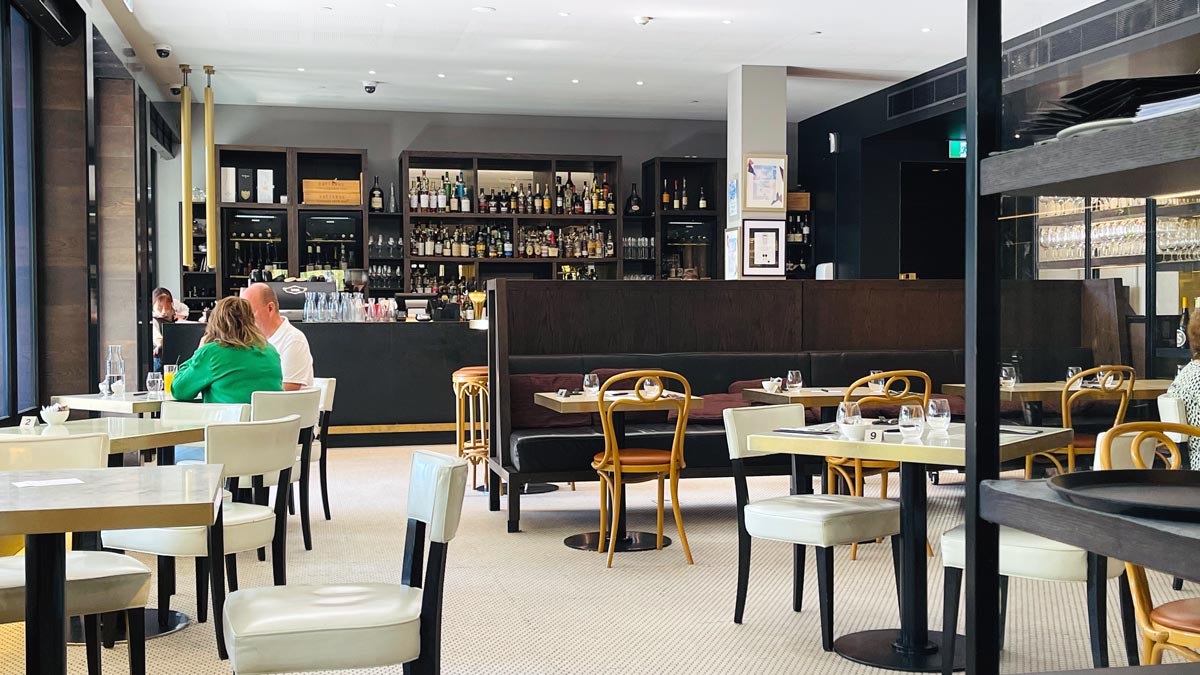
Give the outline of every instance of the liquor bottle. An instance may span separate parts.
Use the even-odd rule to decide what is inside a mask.
[[[572,179],[570,170],[568,171],[568,175],[565,187],[568,191],[574,193],[575,191],[575,186]]]
[[[662,211],[670,208],[671,200],[671,196],[667,184],[667,179],[663,179],[663,190],[661,196]]]
[[[550,184],[548,183],[545,191],[542,195],[542,206],[539,212],[542,214],[553,213],[553,197],[551,193]]]
[[[450,191],[450,197],[448,201],[448,212],[455,213],[460,212],[460,204],[459,204],[461,189],[461,184],[457,182],[448,188]]]
[[[674,184],[674,193],[672,201],[672,208],[675,210],[681,210],[681,199],[679,187],[679,181],[675,179]]]
[[[465,213],[470,213],[472,209],[471,200],[471,191],[465,183],[461,183],[461,171],[460,173],[460,212]]]
[[[437,198],[436,211],[440,213],[448,211],[448,194],[449,190],[448,181],[444,179],[437,190]]]
[[[428,212],[430,209],[429,193],[426,187],[427,185],[423,178],[419,183],[419,212]]]
[[[338,263],[339,261],[339,267],[344,273],[349,267],[349,263],[346,248],[344,244],[341,244],[340,247]]]
[[[805,222],[802,228],[801,233],[801,238],[802,242],[807,244],[811,243],[810,237],[811,233],[809,224]]]
[[[416,181],[410,181],[409,200],[410,211],[416,212],[419,208],[419,197],[416,185]]]
[[[561,176],[556,176],[555,197],[555,205],[554,214],[560,214],[564,213],[564,188],[562,184]]]
[[[369,212],[382,212],[384,209],[384,197],[383,192],[379,184],[379,177],[375,176],[373,185],[369,194]]]
[[[687,210],[688,206],[687,188],[686,179],[685,177],[683,180],[681,205],[684,210]]]
[[[1185,348],[1189,346],[1187,329],[1189,320],[1189,314],[1187,298],[1185,297],[1181,299],[1181,312],[1179,324],[1176,333],[1176,346],[1179,348]]]
[[[395,187],[394,182],[389,182],[389,197],[387,209],[388,213],[397,213],[397,207]]]
[[[503,240],[504,257],[511,258],[514,256],[514,245],[510,233],[506,230],[503,234]]]
[[[593,197],[587,182],[585,181],[584,186],[582,204],[582,214],[591,214],[593,211]]]
[[[701,186],[700,189],[698,203],[698,208],[701,210],[705,210],[708,208],[703,186]]]
[[[480,258],[486,257],[486,245],[482,228],[478,228],[476,233],[475,252],[475,257]]]
[[[632,183],[632,184],[631,192],[626,201],[625,208],[625,213],[628,215],[641,215],[641,200],[637,193],[636,182]]]
[[[607,234],[604,257],[609,258],[615,258],[615,243],[611,230]]]
[[[605,202],[605,206],[602,210],[612,213],[607,207],[613,201],[611,187],[607,179],[607,171],[603,175],[602,194]]]

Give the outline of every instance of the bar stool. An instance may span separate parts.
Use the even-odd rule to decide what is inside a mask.
[[[452,375],[452,385],[456,401],[456,419],[455,423],[456,443],[458,456],[465,459],[471,464],[472,482],[472,489],[477,488],[477,466],[488,461],[490,442],[490,425],[488,419],[489,395],[487,366],[468,366],[456,370]]]

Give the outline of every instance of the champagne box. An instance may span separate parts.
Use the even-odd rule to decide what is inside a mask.
[[[273,169],[257,169],[257,202],[262,203],[274,203],[274,194]]]
[[[792,211],[810,211],[810,193],[806,192],[789,192],[787,196],[787,210]]]
[[[237,185],[237,170],[233,167],[221,167],[220,180],[221,184],[220,189],[220,201],[224,203],[232,203],[236,201]]]
[[[254,195],[254,170],[249,168],[237,168],[237,189],[236,202],[251,202]]]

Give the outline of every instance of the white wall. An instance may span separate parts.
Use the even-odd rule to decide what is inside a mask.
[[[630,182],[640,180],[642,162],[655,156],[725,156],[725,121],[707,121],[416,113],[257,106],[220,105],[216,106],[215,143],[226,144],[367,149],[370,177],[378,174],[386,192],[388,183],[396,180],[399,199],[405,189],[399,185],[399,154],[406,149],[490,153],[523,153],[618,155],[623,156],[621,196],[626,196]],[[158,257],[159,283],[177,291],[180,285],[179,203],[181,194],[181,160],[158,160]],[[193,106],[193,183],[204,187],[203,106]],[[169,120],[178,121],[178,106],[162,109]]]

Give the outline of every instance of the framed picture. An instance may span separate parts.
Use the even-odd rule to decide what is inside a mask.
[[[740,229],[736,227],[725,228],[724,273],[725,280],[735,280],[740,278],[739,255],[739,239]]]
[[[742,207],[744,211],[761,211],[786,212],[786,155],[745,155],[743,159],[743,203]]]
[[[786,222],[782,220],[744,220],[742,224],[742,276],[773,276],[780,277],[785,276],[784,243]]]
[[[733,218],[739,214],[738,207],[738,182],[736,176],[728,180],[727,196],[728,212],[728,217]]]

